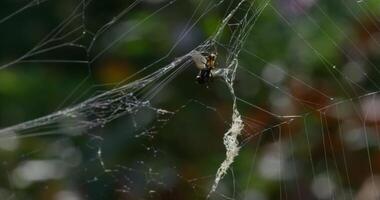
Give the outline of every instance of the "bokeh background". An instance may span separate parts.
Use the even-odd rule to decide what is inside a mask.
[[[268,200],[273,199],[347,199],[370,200],[380,199],[380,150],[379,125],[380,99],[378,95],[380,76],[380,2],[375,0],[276,0],[252,2],[256,10],[268,4],[258,18],[241,52],[235,86],[239,110],[243,117],[245,128],[240,138],[241,150],[232,167],[210,199]],[[211,187],[217,170],[226,155],[222,137],[231,123],[232,97],[222,79],[217,78],[207,85],[198,85],[194,79],[198,71],[193,65],[175,76],[152,100],[152,106],[173,112],[162,116],[148,109],[142,109],[132,115],[125,115],[97,128],[67,132],[55,128],[48,134],[38,129],[30,130],[31,135],[18,133],[11,137],[0,136],[0,199],[82,200],[89,199],[205,199]],[[172,2],[161,0],[123,1],[119,0],[101,1],[48,0],[44,1],[2,0],[0,4],[0,127],[4,128],[50,114],[147,75],[195,48],[215,32],[221,21],[239,1],[227,1],[208,11],[208,7],[220,1],[179,0]],[[58,25],[70,16],[77,7],[77,15],[52,42],[30,53],[32,49]],[[216,46],[217,50],[228,52],[229,33],[238,26],[233,20],[226,26],[225,37]],[[151,68],[128,79],[137,72],[156,61]],[[222,55],[218,60],[218,67],[226,67]],[[105,29],[105,33],[96,38],[96,32]],[[237,15],[243,15],[247,9],[239,9]],[[119,41],[108,49],[115,40]]]

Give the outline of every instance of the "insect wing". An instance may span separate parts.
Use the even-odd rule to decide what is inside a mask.
[[[203,70],[201,69],[206,69],[206,66],[207,60],[200,52],[196,51],[191,54],[192,59],[194,62],[197,68]]]

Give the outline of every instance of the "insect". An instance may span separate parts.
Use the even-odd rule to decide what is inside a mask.
[[[196,79],[199,84],[203,84],[209,82],[213,77],[212,71],[216,66],[216,60],[217,54],[215,53],[201,53],[197,51],[195,51],[191,56],[197,68],[200,70],[197,76],[196,75]]]

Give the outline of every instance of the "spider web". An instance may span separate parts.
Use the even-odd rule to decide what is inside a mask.
[[[36,22],[50,16],[35,15],[39,9],[52,9],[63,5],[68,6],[60,19],[23,52],[11,49],[0,68],[4,74],[28,66],[82,66],[84,76],[64,97],[55,111],[16,125],[3,124],[1,131],[1,148],[6,152],[2,166],[4,176],[0,196],[4,199],[41,199],[45,189],[48,199],[243,199],[379,199],[378,157],[380,145],[377,114],[379,105],[377,77],[379,72],[375,57],[378,53],[379,42],[376,34],[380,31],[376,11],[380,5],[374,1],[338,2],[342,14],[332,14],[329,6],[334,7],[335,3],[320,1],[283,0],[275,1],[194,1],[190,15],[183,16],[184,22],[168,48],[158,59],[115,83],[98,85],[89,83],[106,60],[130,55],[117,55],[119,51],[142,37],[174,30],[170,27],[155,27],[149,23],[171,17],[170,12],[181,8],[183,1],[145,1],[139,0],[113,5],[116,12],[99,16],[93,11],[105,6],[99,1],[86,1],[58,2],[35,0],[20,6],[11,2],[12,11],[0,20],[0,25],[7,31],[14,32],[14,23],[36,16]],[[214,74],[214,83],[187,86],[182,82],[194,82],[195,69],[192,57],[196,52],[218,52],[218,69]],[[213,17],[214,13],[223,13],[206,40],[186,41],[202,23]],[[358,42],[342,28],[340,20],[354,22],[363,33]],[[274,57],[271,51],[283,51],[284,57]],[[148,5],[143,17],[133,15]],[[279,44],[277,50],[265,43]],[[3,46],[12,45],[13,40]],[[284,33],[275,35],[276,30]],[[218,141],[215,147],[211,141]]]

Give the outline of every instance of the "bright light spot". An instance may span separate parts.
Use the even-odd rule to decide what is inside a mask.
[[[287,153],[288,153],[287,149],[284,144],[278,143],[274,143],[267,147],[265,151],[263,156],[259,162],[259,171],[262,176],[267,179],[273,180],[277,180],[288,179],[295,176],[294,175],[293,170],[290,169],[289,163],[287,160]]]
[[[357,120],[351,119],[346,119],[348,120],[344,120],[342,124],[340,125],[341,129],[342,129],[340,133],[343,141],[344,141],[345,146],[351,150],[355,150],[354,151],[369,147],[379,145],[377,136],[376,135],[376,130],[373,129],[375,128],[369,127],[362,127],[364,126],[356,121]]]
[[[281,68],[280,66],[272,65],[274,64],[270,64],[266,66],[262,72],[262,75],[263,79],[273,84],[279,83],[280,82],[284,79],[285,75],[285,73]]]
[[[343,70],[343,74],[345,74],[348,79],[356,83],[361,81],[365,78],[364,75],[363,70],[363,66],[362,66],[355,62],[351,62],[344,66]]]
[[[380,114],[380,98],[377,96],[373,96],[367,98],[361,102],[361,109],[365,118],[365,119],[373,121],[379,121]]]
[[[359,150],[367,147],[367,144],[364,131],[360,128],[361,129],[358,128],[347,131],[343,136],[343,140],[348,148],[352,150]]]
[[[355,200],[379,200],[380,198],[380,194],[379,190],[380,186],[380,177],[378,176],[372,176],[374,177],[367,178],[361,186],[355,198]]]
[[[66,169],[65,165],[63,162],[55,160],[34,160],[30,161],[27,161],[23,163],[14,170],[12,174],[12,181],[14,185],[20,188],[25,188],[33,182],[42,181],[52,179],[58,179],[64,176]]]
[[[280,92],[276,91],[277,92],[272,92],[269,97],[271,103],[273,107],[272,109],[274,113],[281,115],[290,115],[296,112],[293,104],[292,103],[291,99],[287,96]]]
[[[319,174],[313,181],[311,187],[311,189],[314,195],[319,199],[330,199],[333,197],[334,193],[336,187],[334,182],[332,181],[330,177],[325,174]]]

